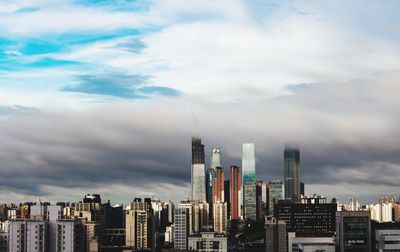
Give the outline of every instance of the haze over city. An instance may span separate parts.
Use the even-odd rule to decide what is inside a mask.
[[[47,0],[43,1],[0,1],[0,198],[5,202],[33,201],[40,197],[45,201],[78,200],[86,193],[98,193],[116,203],[128,203],[134,197],[152,197],[178,201],[190,195],[191,136],[200,135],[205,146],[206,164],[210,161],[211,147],[222,148],[222,165],[227,169],[232,165],[241,166],[242,143],[255,143],[256,177],[263,181],[283,178],[283,150],[286,143],[296,144],[301,152],[301,178],[309,194],[318,193],[329,198],[338,197],[343,203],[353,196],[363,203],[375,202],[383,194],[397,194],[400,177],[400,102],[398,98],[400,71],[399,3],[395,1],[320,1],[124,1],[78,1]]]

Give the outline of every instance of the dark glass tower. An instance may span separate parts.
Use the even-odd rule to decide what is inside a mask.
[[[201,142],[201,138],[199,137],[192,137],[192,164],[204,164],[205,162],[204,146]]]
[[[300,152],[298,148],[291,147],[285,146],[284,155],[284,175],[285,197],[286,200],[292,200],[299,201],[301,193],[300,182]]]

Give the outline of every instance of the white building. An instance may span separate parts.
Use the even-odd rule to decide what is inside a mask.
[[[189,208],[183,207],[179,207],[175,209],[174,221],[175,219],[174,228],[175,226],[173,241],[174,239],[174,248],[176,249],[183,250],[187,250],[187,244],[188,236],[190,232],[189,219],[190,218],[189,213]]]
[[[202,231],[201,236],[191,237],[188,238],[188,250],[192,250],[202,252],[228,252],[227,237],[217,235],[213,232],[203,232]]]
[[[371,219],[376,221],[379,222],[391,222],[393,221],[393,217],[392,210],[393,212],[393,207],[392,203],[387,203],[389,204],[383,203],[381,204],[377,204],[369,205],[368,207],[371,212]]]
[[[400,251],[400,230],[376,230],[375,235],[375,247],[379,252],[390,251]]]
[[[0,222],[0,251],[8,251],[9,232],[10,226],[10,221],[8,220],[6,221]]]
[[[171,225],[166,227],[166,231],[164,236],[165,238],[165,243],[174,243],[174,229],[175,231],[174,225]]]
[[[214,231],[219,234],[222,234],[226,232],[227,226],[227,203],[225,202],[219,202],[219,201],[215,203],[213,209],[213,213]]]
[[[48,222],[45,220],[11,220],[10,226],[9,241],[9,252],[48,252]]]
[[[314,251],[323,252],[335,252],[335,242],[334,237],[296,237],[296,234],[293,232],[289,232],[288,235],[288,252],[316,252]]]
[[[60,219],[56,221],[56,239],[55,241],[56,245],[55,250],[50,251],[63,252],[86,252],[85,246],[86,248],[86,240],[84,236],[85,232],[84,231],[83,224],[79,221],[74,220],[70,219]]]

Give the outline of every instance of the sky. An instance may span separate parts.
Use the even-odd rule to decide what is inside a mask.
[[[50,201],[78,201],[87,193],[100,193],[104,200],[110,199],[114,203],[127,203],[135,197],[153,197],[178,201],[190,195],[190,145],[192,135],[200,135],[206,147],[206,159],[210,160],[211,147],[222,147],[223,166],[241,165],[241,143],[254,142],[256,147],[256,171],[258,180],[283,179],[283,148],[287,143],[299,145],[301,155],[301,179],[306,185],[306,193],[339,198],[340,202],[347,202],[350,197],[357,197],[361,203],[373,203],[383,194],[398,194],[400,175],[400,101],[399,97],[400,63],[400,2],[392,0],[384,1],[360,0],[350,1],[196,0],[156,0],[152,1],[98,0],[0,0],[0,202],[35,201],[38,197]]]

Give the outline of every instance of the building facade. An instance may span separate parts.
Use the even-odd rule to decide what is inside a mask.
[[[189,208],[184,207],[182,208],[179,207],[175,209],[174,220],[175,218],[174,229],[174,248],[180,250],[187,250],[188,246],[187,242],[190,231],[189,226],[189,218],[190,220],[189,212]]]
[[[343,252],[360,252],[371,251],[371,230],[370,211],[340,211],[336,213],[336,244],[338,251]]]
[[[232,220],[236,220],[240,219],[241,213],[241,205],[240,201],[241,191],[241,172],[239,167],[235,166],[231,166],[230,177],[230,219]]]
[[[202,202],[206,201],[206,194],[205,163],[204,146],[201,142],[201,138],[197,137],[192,137],[192,154],[191,175],[192,197],[193,200],[201,201]]]
[[[286,225],[285,221],[281,220],[278,220],[277,218],[270,216],[266,216],[265,219],[266,241],[265,239],[266,251],[267,252],[286,252]]]
[[[298,148],[293,147],[285,146],[284,153],[284,177],[285,199],[288,200],[300,200],[301,196],[300,179],[300,152]]]
[[[283,184],[281,180],[270,180],[266,185],[266,192],[267,210],[267,214],[271,216],[274,212],[274,206],[278,201],[283,199]]]
[[[242,186],[243,184],[243,217],[246,219],[257,220],[256,207],[257,209],[256,202],[256,195],[255,162],[255,148],[254,143],[244,143],[242,147],[242,163],[243,181]]]

